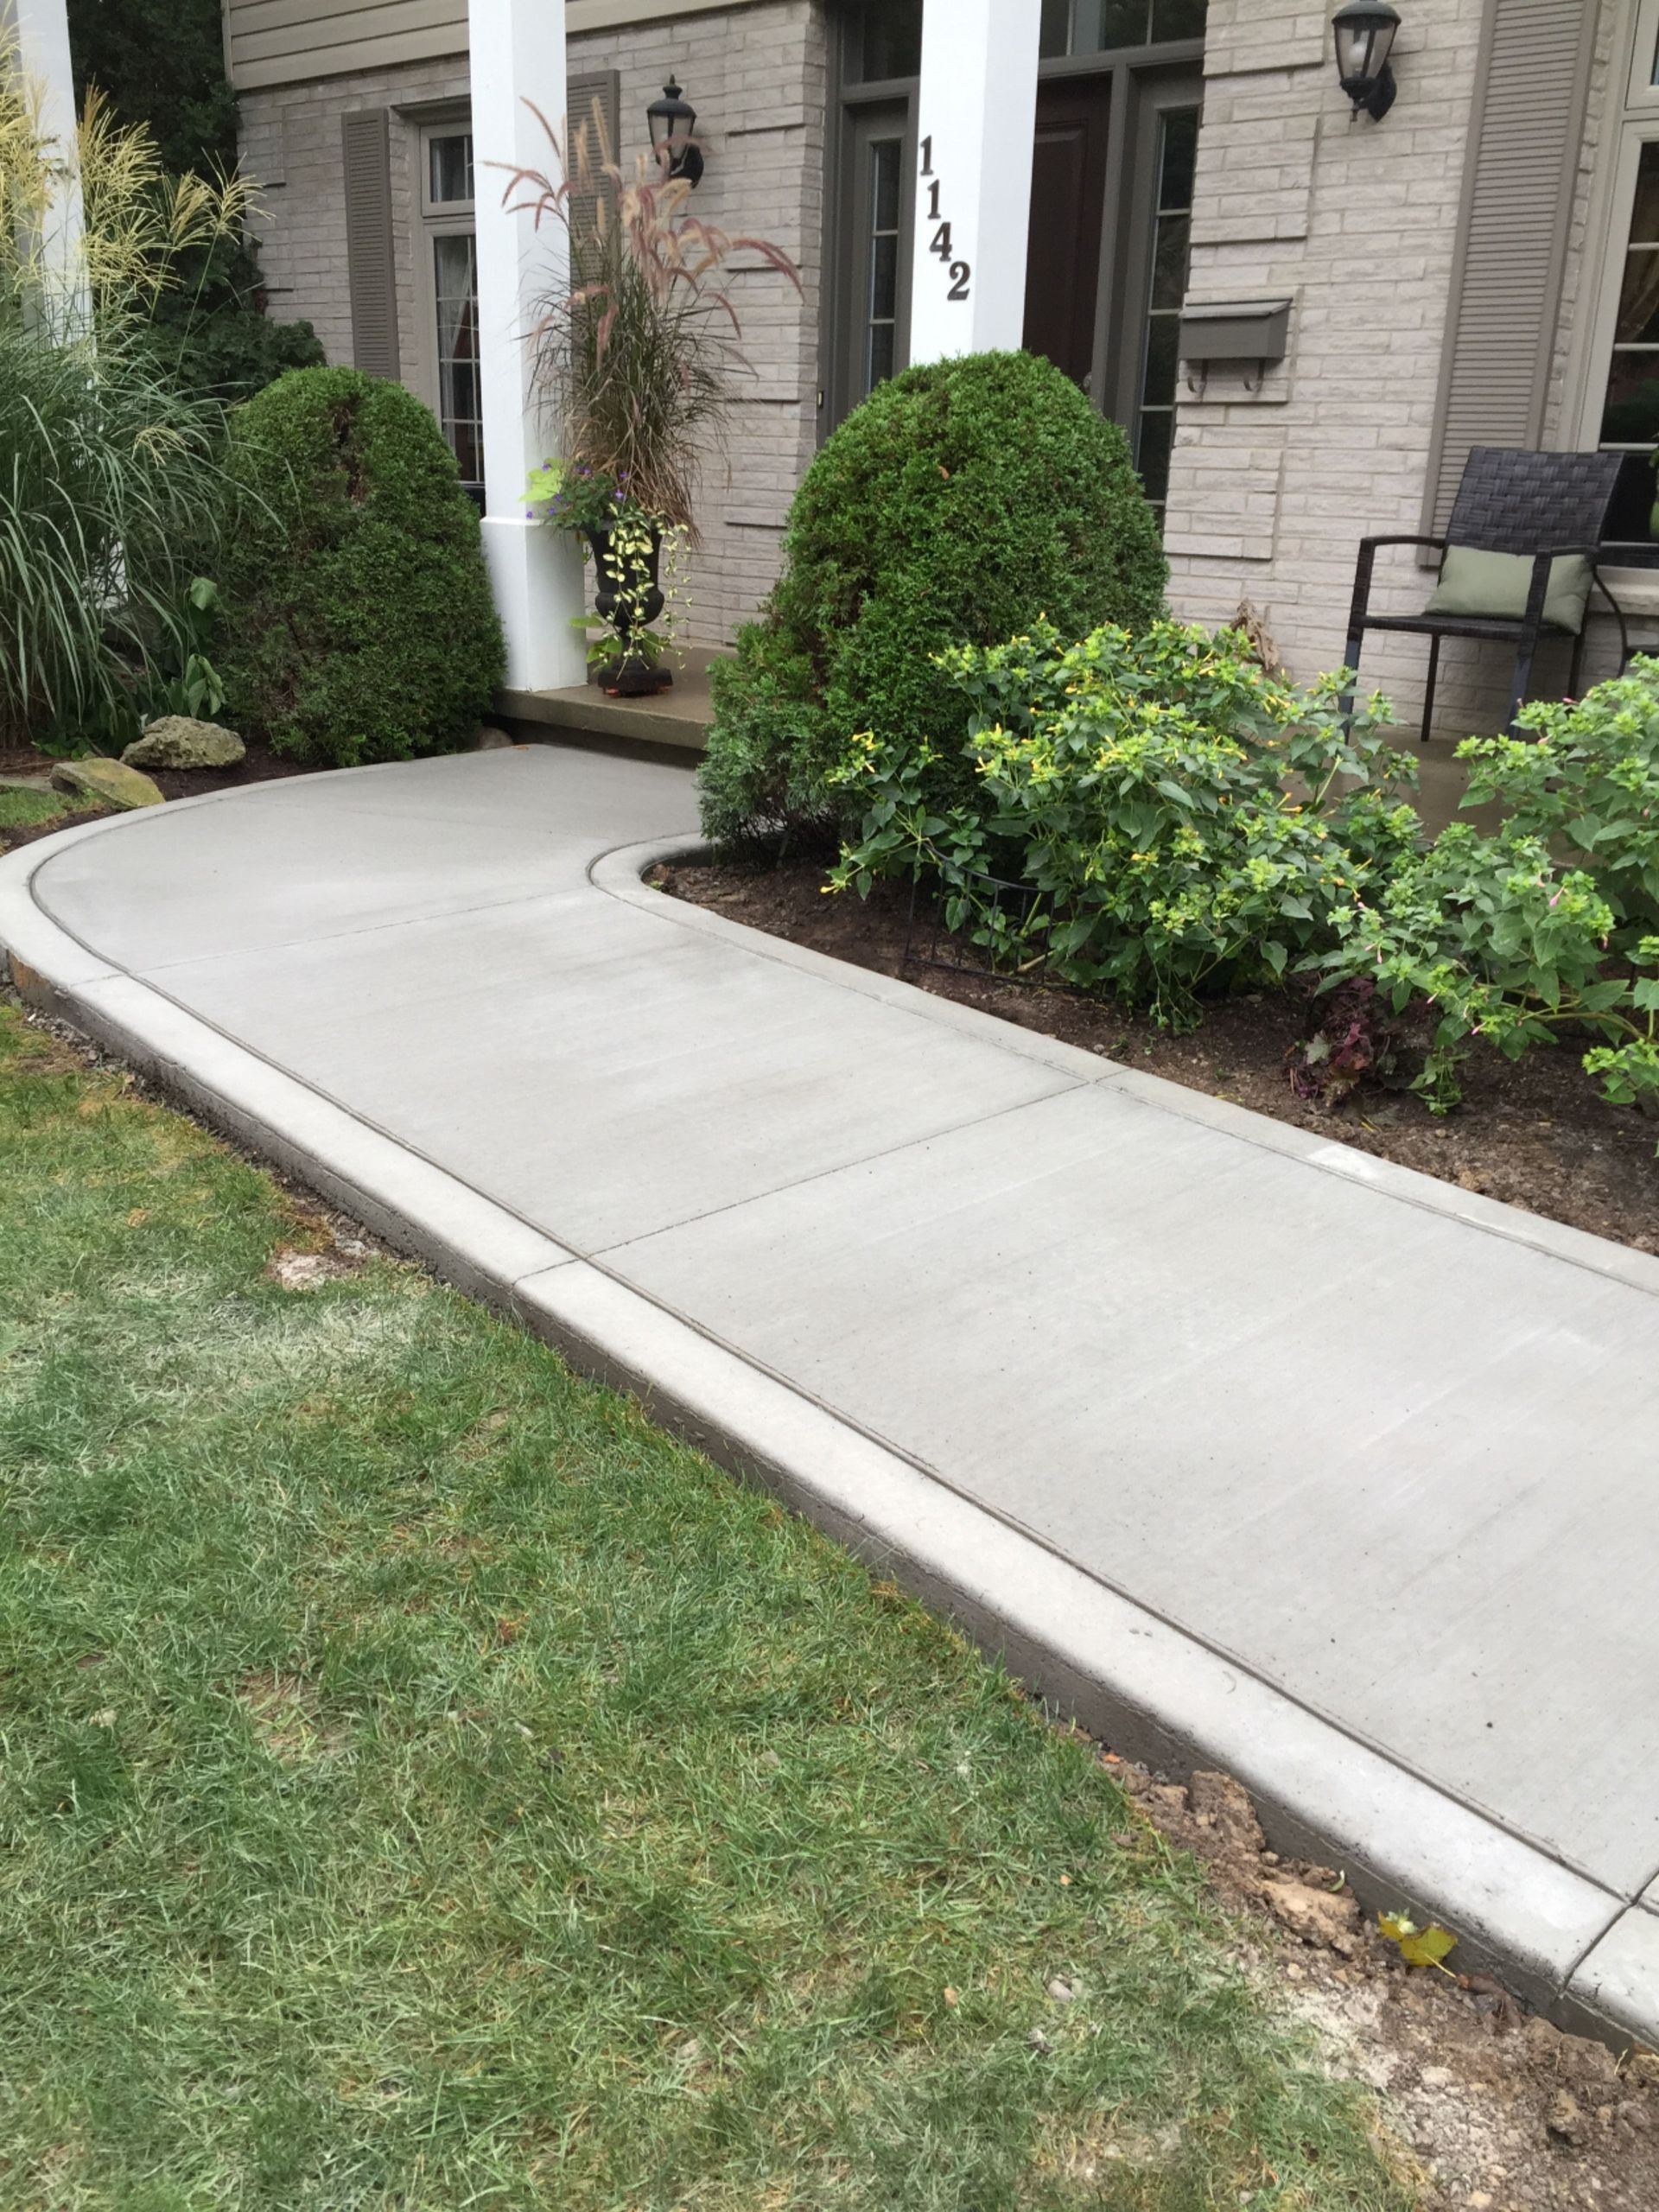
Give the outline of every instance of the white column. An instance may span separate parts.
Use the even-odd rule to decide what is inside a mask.
[[[912,364],[984,350],[1020,348],[1022,341],[1041,0],[925,0],[918,113],[918,149],[910,346]]]
[[[76,116],[66,0],[0,0],[0,26],[10,24],[16,41],[19,67],[38,99],[40,124],[53,160],[62,163],[42,245],[47,266],[61,288],[56,308],[67,328],[80,321],[86,305],[79,254],[82,214],[77,162]]]
[[[496,603],[505,631],[510,690],[556,690],[586,681],[585,643],[572,624],[584,607],[581,555],[574,537],[527,520],[523,498],[527,474],[554,450],[531,389],[531,354],[523,335],[534,321],[533,301],[564,281],[569,253],[563,224],[507,212],[502,203],[511,169],[521,166],[546,171],[559,183],[557,159],[541,124],[524,103],[530,100],[559,130],[566,110],[565,0],[469,0],[471,104],[474,149],[481,395],[486,495],[483,540]]]

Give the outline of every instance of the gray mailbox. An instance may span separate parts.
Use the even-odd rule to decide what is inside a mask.
[[[1189,303],[1182,308],[1179,321],[1179,355],[1185,362],[1206,367],[1217,363],[1252,361],[1264,365],[1282,360],[1287,354],[1290,302],[1289,299],[1217,303]]]

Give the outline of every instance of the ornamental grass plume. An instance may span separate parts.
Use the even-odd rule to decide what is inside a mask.
[[[686,212],[691,184],[668,176],[658,158],[641,154],[629,174],[615,158],[597,101],[589,118],[566,130],[564,146],[541,111],[527,102],[549,137],[563,181],[528,167],[508,170],[503,205],[535,222],[563,224],[569,243],[569,279],[537,299],[526,341],[533,350],[535,385],[556,429],[564,462],[627,486],[631,499],[663,526],[682,528],[695,540],[694,500],[701,466],[709,448],[719,448],[736,378],[750,372],[741,351],[741,321],[724,282],[735,254],[747,252],[801,289],[796,264],[780,248],[760,238],[728,234]]]
[[[249,213],[249,189],[240,180],[169,176],[147,130],[117,123],[99,94],[88,92],[73,148],[60,147],[47,132],[40,90],[22,72],[16,35],[0,29],[0,747],[41,738],[73,748],[133,719],[130,679],[162,637],[177,634],[185,588],[220,528],[222,408],[182,387],[158,340],[153,316],[188,250],[240,232]]]

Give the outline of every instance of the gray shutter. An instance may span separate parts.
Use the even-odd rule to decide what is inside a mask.
[[[344,113],[342,122],[348,282],[354,365],[373,375],[396,379],[400,374],[397,289],[390,173],[388,111],[384,109]]]
[[[1476,445],[1535,448],[1541,437],[1594,38],[1594,12],[1580,0],[1487,0],[1478,56],[1443,360],[1423,512],[1425,534],[1443,531],[1469,450]]]
[[[620,142],[620,75],[616,70],[602,70],[569,77],[567,87],[567,129],[573,142],[578,130],[585,128],[590,152],[596,163],[608,160],[631,175],[631,166],[624,162]],[[570,209],[572,237],[580,237],[590,232],[594,219],[596,195],[573,195]],[[595,109],[602,124],[602,133],[596,138],[594,128]]]

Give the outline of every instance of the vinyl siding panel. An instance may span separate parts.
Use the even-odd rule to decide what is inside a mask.
[[[1444,529],[1470,448],[1477,445],[1536,448],[1542,435],[1592,52],[1581,0],[1491,0],[1483,29],[1445,346],[1424,505],[1424,529],[1435,535]]]
[[[227,67],[238,91],[254,90],[466,53],[468,42],[467,0],[360,0],[360,5],[340,9],[337,0],[225,0]],[[709,12],[712,0],[568,0],[567,20],[570,35]]]

